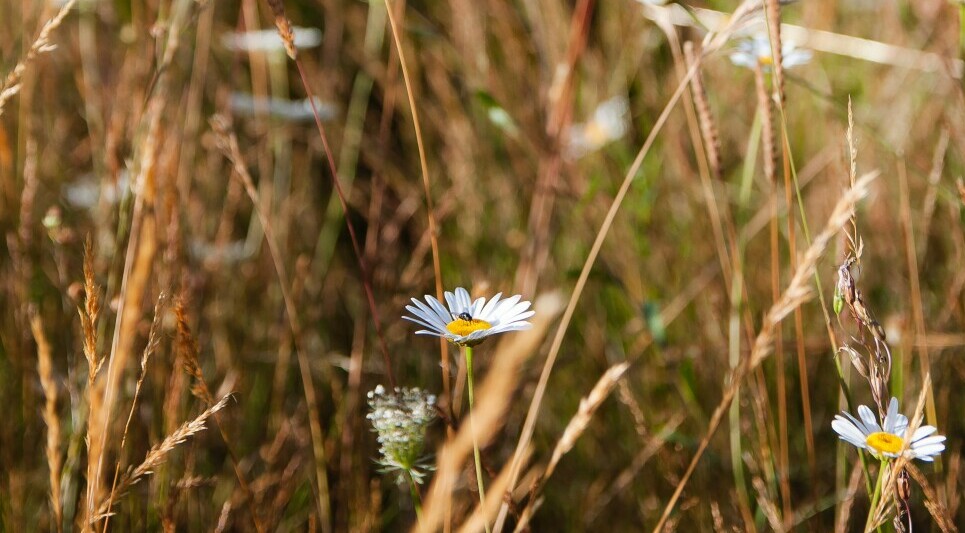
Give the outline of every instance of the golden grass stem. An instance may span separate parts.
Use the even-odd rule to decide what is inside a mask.
[[[140,363],[140,374],[137,381],[131,405],[121,438],[118,450],[118,461],[116,465],[110,492],[114,493],[119,475],[121,459],[127,440],[128,431],[135,412],[150,358],[157,349],[160,343],[160,330],[161,316],[168,296],[162,291],[159,295],[155,305],[154,314],[148,337],[148,341],[143,351]],[[102,531],[106,532],[109,522],[112,502],[108,502],[107,514]]]
[[[318,505],[322,530],[328,532],[331,527],[331,514],[324,442],[315,389],[311,374],[311,367],[304,350],[301,325],[290,290],[291,286],[283,260],[272,230],[271,222],[266,212],[246,166],[235,135],[224,117],[216,116],[210,121],[218,137],[221,150],[232,164],[235,175],[241,180],[259,218],[279,282],[295,349],[307,408],[309,413],[309,424],[312,440],[316,482],[319,490]]]
[[[436,294],[438,300],[443,301],[443,287],[438,239],[438,231],[435,220],[429,173],[419,116],[404,50],[400,34],[399,23],[393,10],[389,0],[384,0],[393,39],[397,52],[412,116],[419,158],[427,210],[429,238],[432,255]],[[450,369],[449,365],[448,348],[444,340],[440,338],[440,362],[442,371],[443,387],[443,393],[446,398],[450,393],[449,380]]]
[[[907,179],[907,173],[903,163],[899,163],[897,171],[899,184],[900,216],[905,245],[906,264],[909,278],[910,300],[916,336],[923,336],[926,330],[924,315],[915,240],[911,219],[911,212]],[[925,400],[925,410],[927,423],[937,427],[937,417],[934,396],[929,388]],[[930,355],[927,345],[919,344],[918,351],[921,375],[929,375],[931,370]],[[936,470],[941,471],[942,465],[940,457],[935,460]]]
[[[143,478],[151,474],[165,461],[168,454],[179,445],[183,443],[190,437],[206,429],[206,422],[208,418],[224,408],[231,397],[230,393],[224,396],[216,403],[192,420],[184,423],[160,443],[152,447],[141,464],[124,474],[116,488],[109,496],[96,507],[96,513],[92,518],[92,522],[105,518],[113,502],[124,495],[137,483]]]
[[[674,491],[653,531],[659,533],[668,519],[703,454],[717,430],[723,417],[735,395],[741,382],[753,370],[770,354],[776,328],[787,315],[810,298],[807,282],[815,273],[818,259],[822,256],[828,244],[833,237],[849,219],[857,203],[868,194],[870,183],[877,177],[877,172],[867,174],[857,181],[855,186],[844,193],[832,212],[824,229],[813,241],[779,301],[774,304],[764,317],[763,324],[750,353],[736,370],[711,418],[708,429],[699,444],[696,452]]]
[[[523,452],[528,448],[535,427],[535,423],[548,382],[549,376],[554,366],[566,332],[578,302],[603,243],[628,191],[642,165],[643,161],[666,122],[671,112],[688,87],[691,79],[697,72],[702,58],[723,46],[735,28],[753,8],[755,1],[743,1],[735,11],[730,20],[719,32],[709,34],[705,37],[703,52],[685,74],[655,122],[648,136],[627,172],[621,185],[603,221],[581,271],[555,335],[545,362],[513,457],[508,492],[513,490],[521,472]],[[509,503],[504,503],[500,509],[494,529],[497,533],[501,531],[509,512]]]
[[[694,74],[699,63],[695,63],[678,87],[656,122],[648,137],[627,173],[600,228],[580,274],[555,335],[540,376],[512,461],[508,491],[513,490],[521,472],[522,466],[522,458],[531,440],[540,406],[547,387],[549,377],[561,347],[563,338],[604,240],[627,193],[642,164],[643,160],[679,99],[688,87],[689,80]],[[504,503],[500,509],[494,529],[497,533],[501,531],[509,510],[508,504]]]
[[[61,532],[63,528],[63,516],[60,479],[63,461],[63,457],[60,451],[60,423],[57,411],[57,384],[53,374],[52,348],[44,332],[42,320],[37,312],[33,311],[30,314],[30,326],[37,348],[38,361],[37,365],[41,386],[45,399],[45,403],[42,416],[47,427],[47,435],[45,451],[49,472],[49,478],[50,504],[56,531]]]
[[[28,66],[40,55],[51,52],[56,49],[56,45],[51,42],[51,35],[60,25],[77,2],[77,0],[68,0],[61,7],[57,14],[46,22],[26,54],[7,75],[0,84],[0,116],[2,116],[5,104],[21,90],[23,76]]]

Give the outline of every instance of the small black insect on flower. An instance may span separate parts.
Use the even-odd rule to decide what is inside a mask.
[[[457,315],[457,318],[468,322],[472,322],[473,318],[471,314],[467,311],[463,311]]]

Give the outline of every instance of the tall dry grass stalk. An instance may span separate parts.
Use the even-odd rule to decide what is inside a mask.
[[[49,471],[50,495],[50,501],[55,527],[58,532],[63,531],[63,517],[60,479],[63,462],[63,456],[60,450],[61,429],[57,410],[58,388],[54,375],[52,355],[52,348],[44,332],[42,318],[33,310],[30,314],[30,326],[37,348],[38,361],[37,365],[38,373],[45,400],[42,416],[47,427],[47,435],[45,451]]]
[[[96,512],[93,516],[91,522],[96,522],[106,518],[113,503],[128,493],[132,487],[145,477],[153,473],[155,469],[163,463],[169,453],[192,436],[206,429],[206,420],[224,408],[232,396],[229,392],[216,403],[200,414],[194,419],[183,424],[160,443],[152,447],[141,464],[134,468],[127,471],[120,479],[115,489],[103,500],[96,507]]]
[[[600,406],[630,367],[630,363],[624,362],[611,366],[600,378],[589,394],[580,400],[578,411],[571,419],[564,430],[554,449],[549,462],[541,475],[534,480],[529,491],[530,499],[520,515],[526,519],[521,519],[515,529],[520,530],[528,527],[528,518],[532,516],[536,506],[539,493],[546,485],[563,455],[571,450],[580,436],[586,431],[594,415]]]
[[[395,390],[396,382],[392,368],[391,359],[382,329],[381,321],[376,304],[371,281],[371,272],[367,264],[354,227],[349,217],[348,199],[343,189],[337,168],[335,158],[317,108],[313,91],[301,61],[297,57],[293,31],[282,0],[266,0],[273,13],[276,27],[288,53],[290,59],[294,61],[309,102],[315,124],[321,140],[336,194],[341,205],[354,254],[358,263],[364,292],[380,347],[390,388]],[[441,273],[437,268],[436,273],[437,286],[441,287]],[[323,533],[328,531],[328,520],[322,520]],[[440,340],[440,346],[444,348],[444,343]],[[441,296],[441,288],[437,296]]]
[[[396,19],[390,0],[384,0],[390,26],[404,81],[414,129],[418,152],[427,212],[429,239],[431,249],[436,296],[439,301],[443,301],[443,286],[438,238],[438,231],[435,218],[428,166],[419,115],[408,67],[400,34],[400,24]],[[444,339],[440,339],[440,358],[443,388],[442,393],[442,404],[449,402],[450,389],[450,367],[447,344]]]
[[[7,75],[0,86],[0,116],[2,116],[5,104],[21,90],[23,75],[32,62],[39,56],[53,51],[57,46],[51,42],[52,34],[60,25],[77,2],[77,0],[68,0],[61,7],[57,14],[46,22],[41,29],[37,37],[25,55]]]
[[[563,455],[572,449],[580,435],[585,432],[593,416],[607,397],[612,389],[630,367],[630,363],[619,363],[609,368],[601,377],[591,391],[589,395],[581,399],[577,412],[567,425],[561,437],[554,448],[551,458],[542,477],[544,482],[552,475],[556,466]]]
[[[722,179],[721,147],[719,134],[716,122],[708,100],[700,69],[698,68],[691,80],[691,95],[695,108],[707,161],[712,175],[717,180]],[[687,68],[691,68],[697,62],[693,41],[686,41],[683,47]]]
[[[760,6],[755,0],[745,0],[736,9],[727,23],[718,31],[709,33],[705,36],[701,54],[680,81],[676,89],[661,112],[627,172],[613,201],[597,233],[558,327],[548,354],[532,401],[517,444],[511,466],[512,474],[507,495],[514,489],[522,468],[522,456],[529,446],[535,427],[535,423],[547,385],[564,337],[590,273],[606,237],[621,206],[649,151],[673,109],[689,85],[690,81],[700,67],[701,59],[723,47],[749,14]],[[501,532],[509,511],[509,503],[503,503],[493,530],[497,533]],[[653,6],[643,4],[645,11]]]
[[[151,357],[157,350],[161,342],[160,329],[161,319],[167,300],[167,294],[161,291],[155,304],[154,313],[148,336],[148,341],[142,353],[140,364],[140,373],[135,388],[130,410],[122,433],[118,450],[118,461],[115,466],[110,493],[114,493],[116,488],[121,464],[121,458],[124,451],[130,426],[135,413],[143,384],[147,371],[147,366]],[[108,518],[111,510],[109,502],[107,512]],[[106,532],[109,518],[105,522],[104,528]]]
[[[224,156],[232,163],[233,173],[242,183],[253,205],[262,227],[279,282],[298,363],[308,415],[315,466],[315,478],[318,489],[318,508],[323,531],[329,531],[331,527],[331,514],[328,481],[326,470],[327,460],[315,388],[311,373],[311,367],[303,346],[303,336],[300,321],[291,291],[291,285],[284,262],[276,241],[269,216],[265,210],[246,165],[235,135],[230,124],[225,117],[219,115],[211,118],[211,124],[217,137],[218,145]],[[391,368],[387,368],[386,372],[391,377]]]
[[[101,436],[98,446],[92,449],[96,455],[88,459],[97,464],[88,486],[87,512],[93,514],[102,488],[100,484],[109,428],[125,368],[132,357],[134,342],[137,337],[135,329],[141,313],[141,306],[149,283],[158,246],[157,220],[155,210],[159,169],[158,158],[167,133],[162,129],[162,120],[173,92],[170,66],[180,45],[180,41],[195,9],[201,8],[195,2],[188,0],[176,0],[172,7],[162,54],[139,127],[139,134],[135,140],[134,166],[132,176],[134,203],[130,216],[130,232],[124,257],[117,313],[114,326],[106,378],[99,386],[104,389],[104,405],[99,417],[89,423],[96,423]]]
[[[188,320],[183,297],[179,297],[175,303],[174,312],[176,323],[176,342],[178,353],[177,359],[182,363],[182,367],[186,374],[192,378],[191,393],[207,407],[214,405],[214,397],[204,377],[199,356],[200,350],[196,337],[192,335]],[[226,447],[236,478],[249,505],[249,509],[255,529],[260,533],[265,530],[255,505],[256,501],[255,496],[243,472],[232,442],[218,419],[219,415],[214,414],[212,419]],[[157,308],[155,312],[157,318]]]
[[[97,377],[106,359],[98,351],[97,321],[100,313],[100,299],[99,288],[95,281],[93,245],[89,234],[85,244],[83,271],[85,299],[83,308],[78,309],[81,325],[83,351],[87,362],[87,433],[85,439],[87,447],[87,466],[88,494],[86,511],[88,517],[93,514],[92,491],[91,481],[95,478],[95,469],[102,445],[100,418],[103,405],[103,391],[97,384]]]
[[[835,206],[823,231],[817,235],[803,257],[799,266],[781,297],[770,309],[764,318],[762,327],[754,342],[753,347],[749,355],[743,359],[733,374],[720,402],[712,414],[707,432],[700,442],[695,454],[667,504],[653,532],[659,533],[669,518],[671,513],[717,429],[744,378],[771,354],[775,331],[783,319],[795,309],[810,299],[809,281],[816,270],[818,260],[822,257],[829,242],[849,220],[858,202],[868,194],[872,182],[877,176],[878,172],[872,172],[861,177],[854,186],[845,192]]]

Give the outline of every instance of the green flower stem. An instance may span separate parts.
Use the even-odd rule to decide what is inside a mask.
[[[410,471],[407,471],[407,475],[417,518],[417,521],[421,530],[421,525],[423,521],[422,514],[422,506],[421,497],[415,479]]]
[[[480,453],[478,444],[473,424],[474,392],[473,361],[473,347],[467,346],[464,350],[467,368],[467,390],[469,406],[469,416],[470,430],[472,437],[476,477],[480,503],[480,509],[484,505],[485,495],[484,482],[482,473]],[[490,533],[490,528],[487,520],[484,521],[486,533]]]
[[[881,493],[884,477],[884,473],[888,466],[888,460],[881,460],[874,491],[871,501],[869,512],[864,530],[865,531],[869,531],[874,521],[874,515]]]

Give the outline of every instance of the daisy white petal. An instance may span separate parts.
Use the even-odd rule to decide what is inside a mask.
[[[945,449],[945,436],[932,434],[938,430],[932,426],[921,426],[906,441],[908,418],[898,412],[898,401],[892,398],[881,426],[871,409],[863,405],[858,408],[860,420],[846,412],[836,415],[831,425],[840,438],[861,449],[865,449],[879,458],[896,458],[903,454],[907,457],[930,462]]]
[[[894,433],[897,420],[898,410],[898,404],[897,399],[893,397],[889,403],[889,404],[885,418],[883,422],[883,430],[889,432]]]
[[[865,435],[861,430],[848,420],[837,415],[832,422],[832,429],[838,433],[840,438],[858,447],[864,447],[864,443],[866,439]]]
[[[465,288],[460,287],[451,292],[445,292],[444,298],[446,305],[430,295],[425,295],[425,303],[412,299],[413,305],[404,306],[410,314],[403,318],[426,328],[416,333],[439,336],[457,345],[471,346],[481,342],[490,336],[511,331],[527,329],[532,326],[524,320],[534,315],[534,311],[529,310],[531,304],[518,295],[503,299],[501,292],[488,301],[484,296],[473,301]]]
[[[870,430],[879,432],[883,430],[878,423],[874,414],[870,408],[861,404],[858,408],[858,413],[865,425]]]

